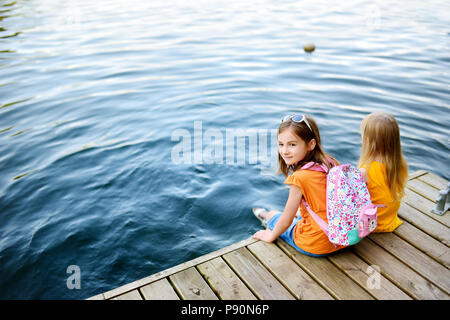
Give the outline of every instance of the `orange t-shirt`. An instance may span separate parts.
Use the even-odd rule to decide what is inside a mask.
[[[284,183],[295,185],[301,189],[302,195],[312,210],[326,222],[328,223],[326,211],[326,174],[322,172],[307,170],[299,170],[287,177]],[[321,254],[330,253],[345,247],[332,244],[329,240],[327,236],[320,227],[310,215],[301,200],[300,209],[300,213],[302,218],[296,225],[294,229],[294,241],[297,246],[307,252],[315,254]]]
[[[368,165],[361,166],[366,169],[368,174],[369,182],[367,186],[373,203],[376,204],[383,204],[387,206],[385,207],[378,208],[377,213],[377,227],[373,232],[393,232],[402,222],[397,215],[400,205],[400,201],[394,200],[386,181],[386,172],[385,165],[377,161],[373,161]]]

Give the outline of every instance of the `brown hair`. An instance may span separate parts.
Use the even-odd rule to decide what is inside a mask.
[[[329,170],[333,166],[328,159],[331,158],[337,166],[339,164],[337,160],[329,154],[325,153],[321,145],[321,140],[318,126],[311,116],[304,115],[311,127],[311,131],[304,121],[299,123],[295,122],[290,119],[281,123],[278,130],[278,135],[287,129],[291,129],[295,135],[306,143],[309,143],[312,139],[316,140],[315,148],[307,153],[304,159],[293,165],[287,166],[280,154],[278,154],[278,158],[279,168],[277,173],[282,173],[287,177],[290,171],[295,171],[300,168],[305,164],[312,161],[318,164],[325,164]]]
[[[400,200],[403,196],[407,178],[407,164],[402,152],[399,126],[397,121],[393,115],[385,112],[374,112],[365,117],[362,121],[361,126],[362,145],[361,154],[359,161],[358,166],[369,165],[373,161],[377,161],[381,162],[385,165],[386,171],[387,184],[394,200]]]

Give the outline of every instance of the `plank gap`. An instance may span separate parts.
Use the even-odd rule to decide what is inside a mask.
[[[380,269],[380,273],[387,279],[403,292],[414,300],[421,300],[421,299],[405,289],[400,283],[389,274],[384,271]],[[356,250],[352,247],[352,252],[362,260],[368,264],[369,265],[374,265],[374,262],[362,255]],[[367,241],[371,241],[368,238]],[[378,246],[375,242],[374,244]]]
[[[253,243],[257,240],[250,237],[248,238],[237,242],[225,247],[198,257],[188,261],[179,264],[164,270],[158,272],[143,278],[113,289],[103,293],[104,298],[108,299],[133,290],[141,287],[148,284],[160,279],[167,277],[201,263],[207,261],[211,260],[228,252],[231,252],[237,249],[242,247]]]
[[[437,240],[405,220],[393,233],[431,258],[440,263],[449,269],[450,265],[450,255],[449,248],[445,244],[438,240]]]
[[[297,260],[293,258],[293,255],[282,246],[281,246],[279,242],[284,240],[279,239],[273,243],[278,247],[293,261],[307,274],[321,287],[336,300],[342,300],[330,289],[319,279],[311,272],[306,268],[303,267]]]
[[[256,259],[247,247],[244,247],[223,256],[224,260],[227,260],[235,272],[242,275],[242,279],[249,288],[253,288],[256,295],[262,300],[271,299],[295,300],[295,298],[271,273],[267,268]]]
[[[427,174],[420,176],[419,179],[420,180],[425,183],[439,190],[443,190],[447,188],[448,182],[447,180],[431,172],[427,172]]]
[[[413,246],[396,235],[392,233],[380,234],[372,234],[369,239],[385,250],[425,279],[432,283],[448,295],[450,285],[448,280],[442,279],[442,274],[449,270],[439,262],[432,259]],[[425,266],[421,263],[424,262]],[[426,265],[426,264],[428,264],[428,269]]]
[[[405,293],[387,278],[380,273],[379,284],[379,288],[371,288],[368,283],[369,279],[372,275],[368,273],[371,266],[349,249],[345,251],[338,255],[331,255],[328,259],[347,275],[357,282],[371,295],[378,300],[408,300],[412,298]]]
[[[325,290],[300,267],[297,263],[275,244],[260,241],[248,246],[249,251],[253,254],[258,261],[265,266],[280,283],[298,300],[309,300],[334,299]]]
[[[170,285],[171,285],[175,292],[178,296],[180,300],[184,300],[183,297],[179,291],[176,285],[175,285],[170,277],[171,276],[167,276],[166,278],[168,281]]]
[[[412,180],[424,175],[428,173],[427,171],[423,170],[419,170],[417,171],[416,171],[408,175],[408,180]]]
[[[283,280],[279,278],[276,273],[269,268],[252,250],[251,248],[247,247],[247,248],[254,257],[267,269],[282,286],[286,288],[285,289],[289,291],[289,293],[295,297],[298,301],[297,294],[290,289],[289,286],[286,285]]]
[[[406,187],[410,190],[416,193],[422,197],[427,199],[436,204],[436,200],[439,195],[440,190],[433,187],[419,179],[409,180]]]
[[[218,257],[198,265],[196,267],[198,271],[203,277],[210,287],[220,300],[250,300],[257,299],[246,285],[230,267],[222,257]]]
[[[405,220],[417,228],[431,237],[449,247],[450,241],[446,241],[445,239],[440,239],[439,236],[443,231],[444,234],[448,234],[448,230],[444,231],[443,228],[447,228],[442,224],[429,217],[407,203],[403,202],[400,207],[398,214],[400,218]],[[435,224],[426,223],[423,226],[424,219],[426,222],[432,222]],[[407,210],[413,210],[409,215]],[[434,230],[437,228],[442,230]]]
[[[435,207],[435,203],[434,203],[428,199],[423,197],[419,194],[408,188],[405,191],[405,196],[402,200],[403,203],[407,204],[426,215],[449,228],[450,226],[450,215],[438,215],[431,212],[431,209]]]
[[[173,280],[174,285],[178,288],[180,293],[184,298],[184,300],[219,300],[219,299],[200,274],[195,267],[190,267],[186,269],[169,277]]]
[[[448,299],[449,295],[413,269],[372,240],[369,237],[351,248],[364,260],[370,265],[377,265],[380,269],[381,274],[390,279],[394,284],[416,300],[435,300]]]
[[[282,250],[305,272],[321,287],[327,292],[336,300],[358,299],[356,298],[350,298],[340,297],[340,294],[343,294],[343,292],[333,291],[335,290],[328,285],[330,284],[325,283],[320,277],[315,275],[314,271],[310,270],[305,266],[302,266],[301,262],[294,257],[297,255],[303,258],[303,254],[299,252],[283,240],[278,238],[277,243],[281,250]],[[340,278],[340,281],[346,281],[346,279],[350,280],[350,283],[354,283],[354,285],[365,293],[365,290],[363,289],[356,283],[339,270],[338,270],[343,277]],[[323,259],[332,265],[325,257],[321,257],[317,258],[315,257],[311,257],[304,255],[305,259]],[[368,297],[373,297],[366,293]]]
[[[228,266],[236,275],[250,291],[256,298],[258,300],[262,300],[262,299],[255,291],[239,273],[229,261],[222,256],[223,261],[228,265]],[[248,249],[246,245],[245,247],[247,249]]]
[[[369,290],[360,284],[358,280],[354,278],[355,277],[348,272],[339,264],[333,259],[329,257],[327,257],[328,261],[334,265],[342,272],[348,277],[356,283],[364,290],[376,300],[378,300],[378,298]],[[360,271],[359,269],[355,269],[352,271]]]
[[[145,300],[180,300],[180,298],[176,292],[175,289],[167,278],[163,278],[138,288],[141,294]]]
[[[209,280],[200,270],[198,267],[200,265],[195,265],[194,267],[201,276],[206,283],[217,297],[220,300],[224,300],[222,299],[221,298],[219,292],[212,286]],[[210,261],[212,260],[209,260],[206,262]]]

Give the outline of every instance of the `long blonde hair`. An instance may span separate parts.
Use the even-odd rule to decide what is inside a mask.
[[[291,129],[295,135],[308,144],[314,138],[316,142],[315,148],[307,153],[304,159],[293,165],[287,166],[283,158],[278,153],[278,158],[279,168],[277,173],[282,173],[286,176],[288,176],[289,172],[294,171],[301,167],[308,162],[312,161],[318,164],[325,164],[329,170],[334,165],[329,160],[331,159],[336,165],[340,163],[329,154],[325,153],[321,145],[321,140],[318,126],[311,116],[304,115],[311,127],[311,131],[308,127],[305,122],[295,122],[290,119],[281,123],[278,130],[278,135],[284,131],[284,130]]]
[[[361,124],[362,146],[361,155],[359,160],[358,167],[365,165],[369,165],[373,161],[378,161],[384,163],[386,170],[386,182],[394,200],[398,201],[403,197],[407,179],[407,164],[402,152],[400,137],[400,132],[398,123],[394,116],[385,112],[375,112],[370,114],[363,119]]]

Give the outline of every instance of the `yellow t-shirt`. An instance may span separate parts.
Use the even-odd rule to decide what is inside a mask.
[[[377,211],[377,227],[373,232],[393,232],[402,222],[397,215],[400,205],[400,201],[394,200],[392,196],[386,181],[386,172],[385,165],[377,161],[373,161],[368,165],[361,166],[367,170],[369,181],[367,186],[373,203],[376,204],[383,204],[387,207],[380,207]]]
[[[326,209],[326,177],[325,173],[309,170],[299,170],[287,177],[284,183],[295,185],[301,189],[302,195],[312,210],[326,222],[328,223]],[[320,254],[331,253],[344,247],[342,246],[334,245],[329,240],[327,236],[320,227],[310,215],[307,210],[302,201],[300,205],[300,214],[302,218],[294,228],[294,241],[297,246],[307,252],[315,254]]]

